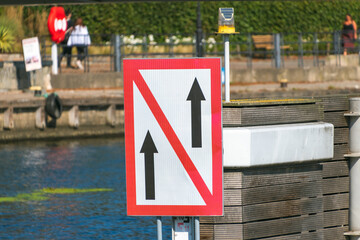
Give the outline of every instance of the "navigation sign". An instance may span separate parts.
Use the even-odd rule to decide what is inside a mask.
[[[130,59],[124,60],[125,137],[126,155],[127,215],[180,216],[218,216],[223,214],[222,157],[222,141],[220,59],[216,58],[192,59]]]

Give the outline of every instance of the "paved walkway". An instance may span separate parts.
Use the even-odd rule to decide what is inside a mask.
[[[246,91],[244,92],[274,91],[284,90],[286,91],[309,90],[330,90],[353,89],[360,89],[360,80],[358,81],[338,81],[310,83],[288,83],[288,87],[283,89],[280,88],[280,83],[255,84],[241,85],[242,84],[231,85],[231,92],[241,92]]]
[[[336,94],[350,94],[348,93],[360,94],[360,81],[336,81],[332,82],[305,83],[288,83],[288,86],[285,88],[280,88],[280,83],[257,84],[245,85],[236,84],[231,86],[231,99],[248,98],[270,98],[299,97],[309,97],[325,95]]]
[[[100,90],[99,89],[93,90],[84,90],[78,89],[80,90],[54,90],[60,97],[67,98],[85,98],[83,97],[91,98],[112,97],[122,97],[124,92],[120,89]],[[17,91],[6,91],[0,92],[0,101],[20,101],[21,99],[28,100],[37,98],[39,98],[34,96],[32,92],[16,90]]]

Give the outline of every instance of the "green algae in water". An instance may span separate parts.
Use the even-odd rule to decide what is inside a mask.
[[[9,202],[17,202],[38,201],[45,201],[49,199],[48,195],[53,194],[72,194],[83,193],[98,192],[102,192],[113,191],[113,189],[107,188],[99,188],[87,189],[65,188],[42,188],[44,189],[33,191],[35,192],[29,193],[20,193],[18,194],[14,197],[0,197],[0,203]]]
[[[22,193],[18,194],[14,197],[0,197],[0,203],[5,202],[18,202],[35,201],[43,201],[48,200],[48,197],[43,194],[44,193],[38,192],[34,192],[32,193]]]
[[[16,197],[0,197],[0,203],[7,202],[18,202],[21,200],[16,199]]]
[[[71,194],[82,193],[99,192],[113,191],[113,189],[107,188],[99,188],[85,189],[67,188],[44,188],[40,190],[40,191],[47,194]]]
[[[43,201],[48,200],[48,197],[43,194],[43,193],[36,191],[37,192],[27,193],[22,193],[17,195],[16,198],[21,199],[23,199],[25,201]]]

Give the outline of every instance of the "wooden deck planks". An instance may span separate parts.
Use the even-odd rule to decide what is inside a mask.
[[[283,124],[301,122],[321,121],[328,122],[334,125],[334,158],[316,163],[270,167],[245,168],[241,169],[224,169],[224,185],[225,213],[224,217],[201,218],[201,222],[207,230],[205,237],[212,235],[213,239],[265,239],[269,240],[314,239],[345,239],[343,234],[348,228],[349,188],[349,170],[348,161],[343,157],[348,151],[349,134],[347,121],[343,114],[349,110],[348,96],[344,95],[316,97],[314,102],[287,104],[265,103],[251,105],[251,101],[243,105],[239,104],[237,109],[233,106],[223,107],[224,126],[253,126],[275,124]]]
[[[268,167],[256,168],[234,169],[225,169],[224,174],[224,189],[237,188],[245,188],[267,186],[282,184],[302,182],[311,181],[317,181],[322,179],[322,166],[317,164],[295,164],[297,165],[283,166],[277,166],[277,168]]]
[[[323,196],[323,207],[324,211],[337,210],[347,209],[349,206],[349,193],[341,193],[343,194],[339,194],[329,195]]]
[[[337,177],[339,178],[335,178],[323,179],[322,184],[322,193],[326,195],[326,194],[345,193],[349,192],[349,177]]]
[[[337,111],[335,112],[325,112],[324,115],[324,122],[327,122],[333,124],[335,128],[342,127],[348,127],[348,123],[346,118],[344,115],[345,111]]]
[[[305,215],[313,213],[319,213],[323,211],[323,202],[322,198],[305,198],[303,199],[289,200],[270,203],[259,204],[253,205],[243,206],[243,221],[247,222],[270,219],[286,217],[290,217],[300,215]]]
[[[261,125],[284,124],[295,123],[312,122],[321,121],[324,119],[323,110],[322,106],[318,104],[302,104],[298,105],[285,105],[273,106],[251,107],[237,108],[231,107],[223,108],[223,122],[224,126],[230,126],[234,127],[239,126],[256,126]]]
[[[335,177],[344,176],[348,176],[349,174],[349,162],[345,160],[342,161],[327,162],[323,162],[322,164],[323,168],[322,175],[323,173],[323,178]]]

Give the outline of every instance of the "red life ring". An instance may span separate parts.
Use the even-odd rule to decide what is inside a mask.
[[[61,42],[65,39],[65,35],[67,28],[67,21],[64,9],[63,7],[52,7],[49,14],[47,23],[49,32],[52,40],[56,43],[60,43]]]

